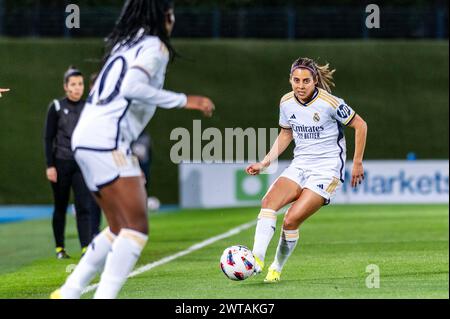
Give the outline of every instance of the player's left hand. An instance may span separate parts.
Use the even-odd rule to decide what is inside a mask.
[[[354,189],[355,188],[360,184],[361,184],[364,179],[364,169],[362,163],[363,162],[355,162],[353,163],[352,176],[351,185]]]
[[[203,115],[208,118],[212,117],[213,113],[215,109],[215,106],[211,99],[205,97],[202,101],[203,108],[202,111]]]
[[[202,96],[198,96],[190,95],[188,96],[187,97],[187,103],[185,107],[187,109],[198,110],[202,112],[205,117],[210,117],[212,116],[215,109],[214,103],[209,98]]]

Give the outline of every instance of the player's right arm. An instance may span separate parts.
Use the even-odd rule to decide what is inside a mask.
[[[256,163],[252,164],[247,167],[246,172],[250,175],[255,175],[259,174],[262,170],[266,168],[282,154],[286,149],[289,145],[293,139],[292,130],[285,128],[281,128],[281,130],[271,149],[261,162]]]
[[[275,160],[282,154],[289,145],[293,139],[292,130],[287,117],[283,108],[283,100],[280,103],[279,126],[282,128],[270,151],[261,162],[255,163],[247,167],[246,172],[250,175],[255,175],[259,174],[262,170],[266,168]]]

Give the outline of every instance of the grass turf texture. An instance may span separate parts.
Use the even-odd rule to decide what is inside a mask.
[[[341,206],[337,205],[324,208],[302,226],[299,245],[285,267],[280,284],[263,284],[265,273],[242,282],[233,282],[225,278],[219,267],[219,257],[226,247],[236,244],[252,245],[254,227],[128,280],[120,294],[120,298],[162,298],[166,299],[203,298],[371,298],[449,298],[448,273],[449,265],[448,234],[448,205],[373,205]],[[47,298],[50,292],[62,284],[66,276],[66,267],[77,262],[80,254],[73,218],[69,218],[67,233],[67,249],[75,258],[68,260],[56,260],[53,254],[50,223],[46,220],[0,225],[0,298]],[[150,240],[137,266],[153,262],[187,248],[192,245],[254,219],[257,214],[258,208],[242,208],[238,209],[195,210],[158,214],[150,216],[151,231]],[[380,289],[368,289],[365,284],[366,268],[371,263],[380,267],[381,285]],[[277,232],[268,251],[267,267],[275,254],[282,217],[278,217]],[[92,292],[83,297],[92,297]]]
[[[223,134],[226,127],[261,128],[278,127],[279,99],[290,90],[288,79],[290,64],[299,56],[318,58],[321,63],[329,62],[337,71],[335,75],[336,87],[333,92],[344,99],[368,122],[369,130],[365,159],[404,159],[408,152],[415,151],[419,158],[448,158],[448,41],[285,41],[222,40],[175,40],[174,45],[183,56],[168,68],[166,87],[175,91],[209,95],[214,101],[217,108],[214,118],[202,120],[202,128],[217,127]],[[43,130],[47,108],[51,100],[62,95],[62,74],[70,64],[76,65],[87,75],[98,70],[102,44],[100,40],[78,40],[0,39],[1,85],[12,89],[0,102],[0,168],[0,204],[46,204],[52,201],[50,188],[45,178],[45,167],[43,151]],[[154,145],[153,171],[149,191],[165,204],[177,202],[177,166],[170,161],[170,149],[177,141],[169,141],[172,128],[185,127],[192,132],[192,120],[201,118],[196,112],[158,110],[148,129],[152,136]],[[348,158],[353,158],[353,131],[347,128]],[[288,149],[282,157],[286,159],[293,157]]]

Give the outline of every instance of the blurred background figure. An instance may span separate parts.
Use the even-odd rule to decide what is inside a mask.
[[[45,152],[47,168],[46,175],[51,184],[54,201],[54,209],[52,223],[56,249],[56,255],[58,259],[70,258],[65,249],[65,235],[66,215],[71,189],[73,189],[76,212],[76,221],[80,244],[83,255],[93,236],[98,232],[99,224],[92,222],[92,216],[100,215],[100,209],[86,186],[79,168],[74,159],[71,147],[71,137],[85,103],[82,98],[84,91],[84,81],[83,74],[77,69],[70,66],[64,75],[64,89],[66,94],[65,98],[53,100],[48,110],[45,128]]]

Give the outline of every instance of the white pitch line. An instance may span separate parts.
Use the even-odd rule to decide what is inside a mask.
[[[130,274],[127,278],[131,278],[157,267],[167,263],[181,257],[189,254],[197,250],[201,249],[218,241],[232,236],[250,228],[256,224],[258,220],[254,220],[254,221],[243,224],[237,227],[232,229],[225,233],[210,238],[196,244],[192,246],[187,249],[170,256],[168,256],[157,261],[143,266],[137,269]],[[84,294],[94,290],[98,287],[98,283],[90,286],[83,290],[82,294]]]

